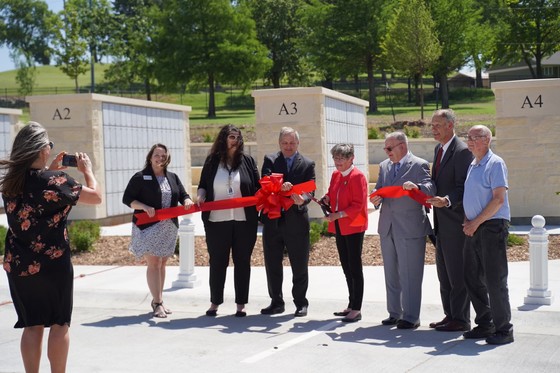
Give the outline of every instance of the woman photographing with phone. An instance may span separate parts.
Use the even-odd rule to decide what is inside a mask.
[[[26,372],[39,372],[44,327],[50,328],[48,343],[48,356],[52,372],[65,372],[69,347],[69,328],[72,314],[73,294],[73,274],[67,228],[67,217],[71,209],[76,203],[101,204],[101,195],[92,171],[92,164],[86,153],[78,153],[77,170],[84,175],[85,185],[79,183],[63,171],[66,167],[60,166],[64,152],[57,154],[47,170],[47,166],[54,144],[50,141],[46,130],[37,122],[30,122],[16,134],[9,159],[0,160],[0,168],[4,173],[0,180],[0,186],[9,227],[6,238],[6,250],[3,266],[7,274],[10,291],[18,317],[15,328],[23,328],[21,343],[21,354]]]

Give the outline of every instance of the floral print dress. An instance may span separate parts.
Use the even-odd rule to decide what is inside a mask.
[[[70,249],[67,231],[67,217],[73,205],[77,203],[82,187],[72,177],[61,171],[51,171],[29,170],[23,193],[15,198],[3,197],[9,227],[6,239],[6,249],[3,266],[7,274],[12,299],[19,319],[14,327],[19,328],[40,325],[48,327],[54,324],[61,325],[70,324],[73,300],[73,269],[70,258]]]

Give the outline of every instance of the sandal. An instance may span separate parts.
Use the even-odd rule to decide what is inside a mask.
[[[163,306],[163,302],[158,303],[152,302],[153,313],[153,317],[162,318],[167,318],[167,315],[164,310]],[[157,311],[160,307],[161,309],[161,311]]]
[[[158,304],[161,305],[163,309],[166,314],[172,314],[172,311],[164,306],[163,305],[163,300],[162,302]],[[154,312],[156,312],[155,311],[157,307],[158,303],[155,303],[153,299],[151,302],[151,306]]]

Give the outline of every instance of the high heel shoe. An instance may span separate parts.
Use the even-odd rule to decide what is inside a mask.
[[[162,301],[160,304],[162,307],[165,313],[169,315],[170,314],[172,314],[172,311],[164,306]],[[152,298],[151,305],[151,306],[154,312],[157,307],[156,304]]]
[[[157,303],[153,302],[152,305],[153,313],[153,317],[162,318],[167,318],[167,314],[165,312],[163,308],[163,302]],[[158,311],[158,309],[161,309],[161,311]]]

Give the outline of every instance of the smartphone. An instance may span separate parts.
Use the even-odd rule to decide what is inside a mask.
[[[67,154],[63,156],[62,163],[63,166],[73,167],[77,167],[77,159],[75,155],[71,155]]]

